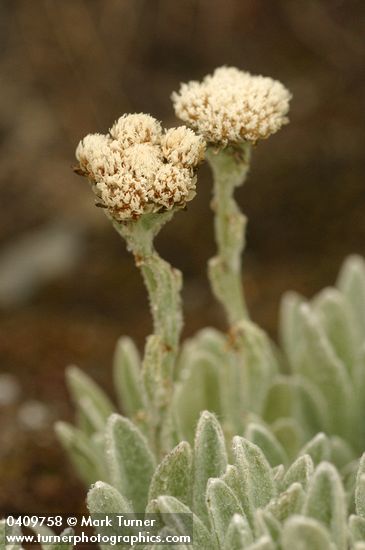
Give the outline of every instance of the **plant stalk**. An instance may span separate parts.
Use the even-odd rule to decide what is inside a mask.
[[[209,261],[208,272],[213,292],[225,311],[230,326],[237,324],[240,320],[248,318],[248,314],[243,291],[241,269],[241,258],[245,243],[246,218],[241,212],[234,198],[235,188],[243,184],[248,174],[251,149],[251,145],[247,143],[238,147],[228,147],[218,152],[211,147],[207,151],[207,159],[212,169],[214,181],[212,208],[215,214],[214,224],[217,249],[217,255]]]
[[[126,241],[128,249],[134,255],[136,264],[142,274],[148,293],[151,312],[153,320],[153,334],[148,337],[145,350],[142,372],[143,379],[150,406],[148,413],[152,441],[157,452],[168,445],[167,441],[162,443],[160,438],[166,438],[166,425],[173,388],[173,373],[178,351],[179,341],[183,323],[181,298],[182,276],[180,271],[174,268],[167,262],[161,258],[154,247],[154,239],[164,224],[172,218],[173,212],[143,215],[139,220],[122,223],[112,222],[118,232]]]

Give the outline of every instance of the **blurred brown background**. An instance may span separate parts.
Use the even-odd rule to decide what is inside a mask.
[[[289,287],[310,296],[324,285],[332,283],[343,257],[350,252],[365,253],[365,184],[364,180],[365,96],[365,7],[363,1],[265,0],[3,0],[0,4],[1,77],[0,96],[1,173],[0,260],[0,488],[0,513],[76,512],[82,506],[84,492],[52,434],[53,420],[73,417],[64,384],[64,366],[76,362],[111,392],[110,370],[114,344],[120,334],[131,334],[141,346],[151,324],[141,280],[123,244],[94,204],[87,182],[72,174],[75,145],[87,132],[106,131],[123,112],[149,112],[171,126],[176,123],[168,96],[183,81],[201,77],[223,63],[279,79],[293,91],[290,126],[256,148],[249,182],[237,195],[249,219],[248,244],[244,262],[245,285],[253,318],[276,336],[278,298]],[[207,167],[200,169],[199,195],[186,212],[181,212],[163,232],[158,243],[162,254],[185,273],[186,336],[206,324],[225,327],[219,308],[214,304],[206,281],[205,264],[214,251],[209,203],[210,177]]]

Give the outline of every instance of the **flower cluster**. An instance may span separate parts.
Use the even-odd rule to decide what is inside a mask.
[[[173,92],[172,97],[176,115],[205,138],[208,142],[223,145],[240,142],[245,140],[253,142],[267,137],[275,132],[288,122],[287,116],[291,94],[281,83],[268,77],[255,76],[232,67],[220,67],[211,75],[207,75],[202,82],[192,81],[181,85],[179,92]]]
[[[105,207],[115,220],[122,221],[139,218],[142,214],[157,212],[183,206],[194,197],[196,181],[194,170],[204,156],[205,142],[191,130],[183,126],[163,131],[160,123],[149,115],[141,114],[122,115],[115,123],[108,134],[89,134],[78,145],[76,155],[79,165],[78,171],[91,181],[100,206]]]

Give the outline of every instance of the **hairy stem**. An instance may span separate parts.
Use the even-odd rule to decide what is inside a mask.
[[[167,446],[169,442],[161,442],[162,437],[166,438],[167,429],[162,430],[167,418],[173,387],[173,370],[178,351],[179,340],[183,324],[181,298],[182,277],[180,272],[160,257],[154,247],[153,240],[164,224],[171,219],[173,213],[143,215],[138,221],[119,223],[114,222],[114,226],[127,242],[127,247],[134,255],[136,263],[142,274],[148,292],[151,312],[153,320],[153,334],[148,337],[145,352],[142,375],[150,406],[148,413],[152,439],[157,451]]]
[[[234,198],[235,188],[243,184],[248,173],[251,147],[248,143],[238,148],[228,147],[218,152],[211,148],[207,152],[207,158],[213,172],[214,184],[212,208],[215,214],[215,237],[217,245],[217,255],[209,261],[209,276],[214,294],[225,310],[230,325],[234,325],[241,320],[248,317],[242,286],[241,273],[241,257],[245,242],[245,236],[246,218],[240,211]]]

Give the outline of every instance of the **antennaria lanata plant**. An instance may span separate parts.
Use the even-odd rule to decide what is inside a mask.
[[[144,114],[126,115],[118,120],[107,135],[86,136],[77,149],[78,171],[89,179],[98,201],[133,255],[146,284],[153,320],[153,333],[148,337],[142,359],[131,338],[123,336],[117,344],[113,372],[116,391],[124,416],[119,415],[114,404],[89,377],[74,366],[67,371],[68,385],[77,410],[77,427],[59,421],[55,429],[83,481],[90,486],[86,502],[91,513],[155,513],[161,520],[161,532],[184,534],[186,526],[179,513],[193,519],[193,549],[239,550],[246,549],[360,550],[365,547],[365,467],[363,418],[365,410],[365,263],[360,257],[350,257],[344,264],[335,287],[326,289],[310,301],[292,292],[283,297],[280,315],[280,349],[249,318],[242,288],[241,259],[246,221],[234,199],[234,191],[246,179],[253,144],[278,131],[287,122],[290,94],[281,83],[224,66],[199,82],[185,84],[172,96],[176,114],[188,125],[165,131],[155,119]],[[182,319],[180,295],[182,275],[158,255],[152,242],[159,231],[195,194],[197,167],[205,152],[213,174],[213,207],[217,254],[209,263],[208,272],[213,292],[225,310],[229,326],[227,334],[208,327],[180,345]]]

